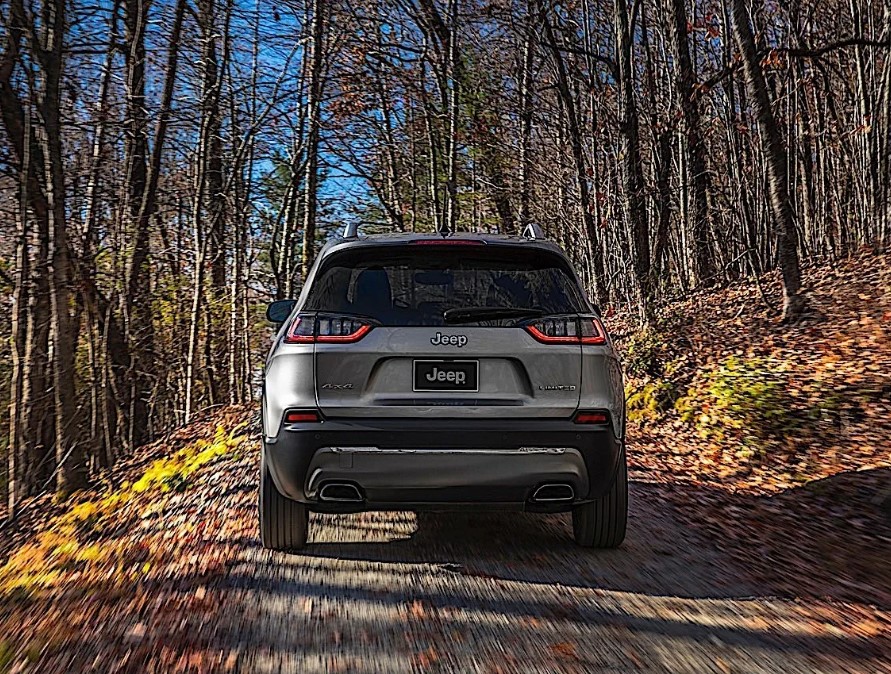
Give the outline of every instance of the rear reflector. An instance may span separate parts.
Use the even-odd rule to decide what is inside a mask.
[[[313,423],[321,421],[319,413],[315,411],[290,411],[285,414],[285,423]]]
[[[604,425],[609,423],[609,414],[604,411],[579,411],[574,418],[574,423],[581,424]]]

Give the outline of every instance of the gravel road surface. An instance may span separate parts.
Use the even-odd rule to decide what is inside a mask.
[[[891,672],[891,663],[882,660],[884,643],[846,637],[843,619],[827,608],[763,597],[743,580],[745,574],[730,556],[701,538],[660,498],[655,485],[633,483],[631,493],[631,525],[626,543],[617,551],[582,550],[572,542],[569,517],[508,513],[374,513],[345,516],[312,516],[311,543],[304,555],[271,553],[258,548],[252,538],[246,541],[224,582],[228,592],[226,638],[238,641],[240,672],[475,672],[486,673],[613,672]],[[254,518],[253,484],[232,506],[245,520]]]
[[[168,493],[151,512],[134,521],[134,534],[160,542],[170,565],[151,572],[151,579],[116,593],[55,600],[35,622],[42,626],[44,643],[32,666],[18,665],[11,671],[156,673],[187,672],[345,672],[358,673],[437,672],[504,674],[571,672],[891,672],[887,611],[861,605],[762,597],[732,553],[699,535],[695,526],[659,494],[659,485],[632,482],[630,534],[621,550],[601,551],[582,550],[572,543],[569,516],[453,513],[386,513],[311,517],[311,543],[302,555],[262,551],[257,540],[257,451],[206,466],[199,482],[184,493]]]

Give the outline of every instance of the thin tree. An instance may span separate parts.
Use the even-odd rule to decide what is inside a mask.
[[[788,152],[773,111],[767,84],[761,64],[745,0],[732,0],[732,10],[731,15],[736,42],[741,54],[744,77],[759,128],[766,165],[769,188],[769,205],[777,241],[778,259],[782,276],[783,294],[783,321],[791,321],[799,317],[805,308],[806,302],[801,292],[801,275],[798,251],[796,225],[789,188],[788,161]]]
[[[306,162],[303,201],[303,231],[301,267],[302,279],[306,279],[315,259],[319,174],[319,149],[321,130],[321,109],[324,81],[324,74],[323,70],[328,7],[328,0],[311,0],[311,34],[308,81],[308,133],[306,145]]]

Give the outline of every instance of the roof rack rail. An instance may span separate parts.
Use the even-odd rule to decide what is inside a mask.
[[[346,224],[342,232],[341,237],[343,239],[353,239],[358,238],[358,233],[359,227],[362,223],[355,221]]]
[[[387,223],[368,220],[357,220],[346,223],[341,232],[340,238],[346,240],[359,238],[359,228],[366,226],[370,226],[387,229],[390,225]]]
[[[531,241],[537,240],[545,238],[543,230],[537,223],[529,222],[524,229],[522,236]]]

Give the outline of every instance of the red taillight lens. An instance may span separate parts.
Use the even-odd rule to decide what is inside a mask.
[[[285,423],[315,423],[321,421],[321,417],[317,411],[292,410],[285,413]]]
[[[348,316],[323,315],[319,316],[304,316],[298,315],[289,328],[284,339],[285,343],[350,343],[359,341],[372,329],[372,325],[360,319]]]
[[[607,342],[605,329],[598,318],[579,318],[580,340],[582,344],[604,344]]]
[[[537,340],[543,343],[585,344],[606,344],[606,332],[598,319],[589,317],[582,318],[570,317],[554,317],[540,319],[526,325],[527,331]]]
[[[604,425],[609,423],[609,416],[608,412],[602,411],[579,411],[575,416],[573,420],[575,424],[581,424]]]
[[[297,316],[289,328],[284,339],[286,343],[312,343],[314,340],[315,326],[315,322],[312,317]]]

